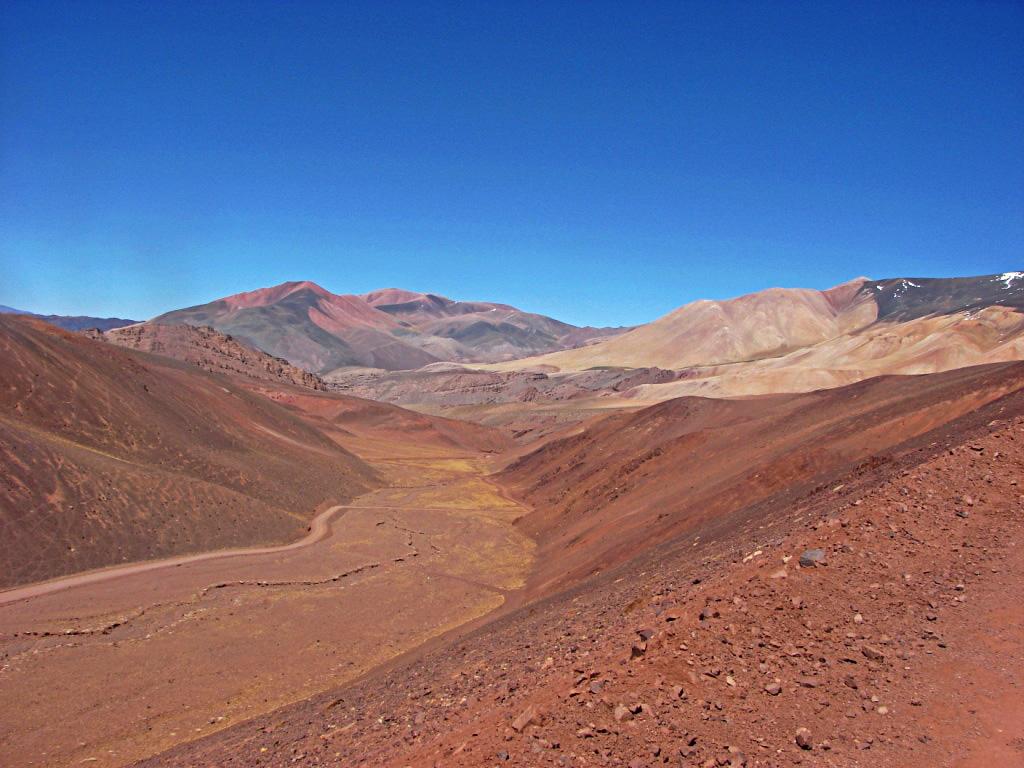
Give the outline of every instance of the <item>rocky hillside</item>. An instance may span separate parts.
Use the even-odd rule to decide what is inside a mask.
[[[124,347],[162,355],[193,364],[206,371],[217,373],[238,374],[257,380],[291,384],[316,390],[326,390],[326,384],[316,375],[292,365],[282,358],[276,358],[241,343],[232,337],[207,327],[142,323],[94,334],[93,337]]]
[[[878,307],[877,321],[881,322],[904,321],[925,317],[975,311],[994,306],[1008,307],[1019,311],[1024,310],[1024,272],[1017,271],[979,277],[951,278],[902,278],[866,282],[862,287],[862,292],[873,297]]]
[[[926,377],[884,377],[819,392],[739,400],[686,397],[593,421],[575,434],[550,442],[517,460],[498,477],[537,511],[520,521],[525,530],[540,541],[539,565],[534,575],[534,587],[540,591],[567,584],[634,556],[648,546],[737,509],[798,486],[827,482],[835,471],[941,425],[1024,386],[1024,362],[962,369]]]

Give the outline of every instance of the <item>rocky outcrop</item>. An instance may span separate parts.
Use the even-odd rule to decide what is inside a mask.
[[[204,370],[215,373],[239,374],[253,379],[297,385],[315,390],[327,390],[326,384],[316,375],[292,365],[286,360],[272,356],[243,344],[231,336],[207,327],[143,323],[93,334],[93,337],[125,347],[161,355],[193,364]]]

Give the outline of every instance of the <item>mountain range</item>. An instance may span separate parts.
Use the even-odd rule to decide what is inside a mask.
[[[583,347],[492,364],[431,365],[414,372],[339,370],[325,377],[329,386],[349,393],[444,415],[511,427],[527,443],[538,437],[537,429],[558,429],[570,405],[578,418],[612,408],[656,403],[682,396],[741,397],[804,392],[839,387],[883,375],[919,375],[978,365],[1024,359],[1024,272],[957,278],[858,278],[829,289],[773,288],[730,299],[693,301],[656,320]]]
[[[362,295],[334,294],[310,281],[299,281],[230,296],[201,305],[169,312],[152,319],[153,323],[209,326],[310,371],[325,374],[338,368],[356,366],[392,370],[413,369],[437,362],[492,362],[578,346],[625,330],[616,328],[581,328],[541,315],[526,312],[505,304],[454,301],[445,297],[396,289],[386,289]]]
[[[739,395],[837,386],[884,373],[921,373],[1024,357],[1024,271],[974,277],[856,279],[829,289],[771,288],[731,299],[693,301],[651,322],[633,328],[579,327],[501,303],[453,300],[438,295],[393,288],[362,294],[335,294],[310,281],[297,281],[229,296],[201,305],[167,312],[112,340],[136,346],[167,345],[174,333],[155,326],[203,327],[280,361],[259,363],[268,371],[283,361],[305,371],[344,383],[360,370],[400,372],[531,371],[557,376],[603,369],[656,369],[681,372],[673,382],[640,383],[634,395],[653,400],[684,394]],[[117,318],[46,316],[41,318],[67,329],[98,328],[103,331],[136,324]],[[213,337],[178,331],[173,344],[210,349]],[[231,356],[247,356],[234,347]],[[219,340],[222,353],[228,342]]]
[[[551,370],[582,370],[599,366],[634,367],[655,366],[674,369],[742,363],[776,358],[861,333],[875,325],[889,326],[940,317],[976,317],[995,306],[1018,312],[1024,309],[1024,272],[1009,272],[1004,274],[965,278],[898,278],[874,281],[862,277],[826,290],[772,288],[728,300],[702,300],[686,304],[673,312],[612,339],[577,350],[568,350],[516,361],[515,368],[536,366]]]
[[[102,331],[134,324],[140,321],[113,317],[104,318],[88,316],[43,315],[13,308],[0,304],[0,314],[7,314],[24,315],[37,318],[56,326],[72,331],[80,331],[90,329],[98,329]]]

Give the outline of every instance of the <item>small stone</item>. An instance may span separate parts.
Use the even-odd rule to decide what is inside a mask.
[[[782,690],[781,685],[777,682],[773,681],[765,685],[764,689],[769,695],[776,696],[780,694]]]
[[[874,661],[881,661],[885,659],[885,654],[880,650],[869,645],[865,645],[862,649],[863,655],[867,658]]]
[[[613,715],[614,719],[619,722],[624,721],[632,720],[634,716],[630,709],[620,703],[614,708]]]
[[[530,725],[537,725],[540,721],[540,716],[538,710],[532,705],[526,708],[512,723],[512,728],[517,732],[521,732]]]
[[[801,749],[808,750],[812,749],[813,743],[811,733],[807,728],[802,727],[797,729],[795,739],[797,744]]]
[[[824,550],[815,548],[806,550],[800,555],[799,564],[802,567],[814,567],[825,564],[826,560],[826,554]]]

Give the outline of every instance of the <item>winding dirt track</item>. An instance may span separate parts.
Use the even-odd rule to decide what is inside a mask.
[[[201,561],[281,553],[307,547],[320,541],[329,534],[331,518],[340,511],[339,520],[350,507],[337,504],[318,514],[311,522],[306,537],[288,544],[266,547],[252,547],[212,551],[158,560],[140,562],[94,570],[2,591],[0,591],[0,606],[65,590],[76,587],[161,569],[180,566]]]

